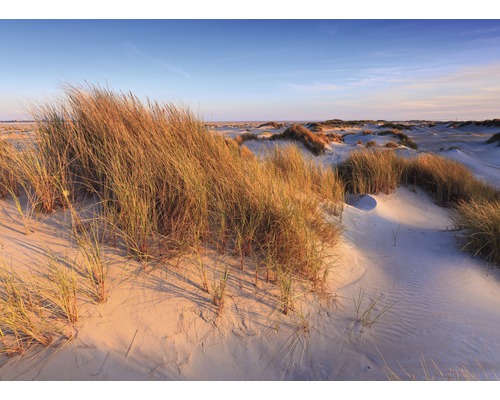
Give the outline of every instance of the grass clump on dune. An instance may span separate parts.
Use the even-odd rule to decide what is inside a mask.
[[[283,158],[296,160],[286,165],[310,181],[301,184],[284,175],[275,161],[262,162],[218,135],[214,135],[188,111],[172,106],[150,102],[145,105],[132,94],[121,94],[95,87],[67,87],[65,98],[57,104],[38,109],[39,141],[47,144],[39,154],[43,163],[47,157],[62,169],[56,171],[59,184],[70,199],[77,199],[84,195],[94,195],[102,205],[102,214],[108,225],[116,228],[130,254],[145,258],[158,254],[174,254],[203,244],[215,246],[221,251],[254,256],[277,270],[314,277],[323,257],[317,250],[326,242],[335,242],[337,228],[324,221],[320,205],[324,199],[342,201],[343,196],[336,197],[340,187],[333,172],[314,168],[300,158],[300,153],[290,148],[282,154]],[[300,137],[301,128],[293,128],[283,137],[292,138]]]
[[[393,128],[395,129],[385,130],[378,133],[379,136],[393,135],[395,137],[399,139],[400,144],[413,149],[415,150],[418,149],[418,145],[414,142],[404,133],[399,129]]]
[[[486,260],[500,265],[500,199],[492,201],[487,201],[480,203],[473,201],[468,202],[464,201],[459,202],[456,208],[455,217],[455,223],[457,228],[465,230],[464,245],[464,249],[485,258]]]
[[[404,182],[411,185],[416,185],[427,191],[436,201],[439,205],[453,205],[460,201],[472,201],[481,202],[494,199],[498,194],[494,188],[487,184],[475,178],[471,171],[463,165],[457,162],[441,156],[426,153],[413,158],[403,160],[404,164]]]
[[[500,145],[500,132],[495,134],[487,140],[486,139],[486,144],[490,144],[497,143],[497,147],[499,147]]]
[[[303,126],[299,124],[294,124],[288,128],[280,134],[274,135],[269,139],[274,140],[291,140],[300,142],[315,155],[319,155],[325,153],[325,147],[328,142],[325,135],[320,136],[312,132]]]
[[[374,148],[353,151],[345,161],[338,166],[340,176],[345,183],[347,192],[355,194],[365,194],[390,193],[396,189],[401,180],[402,167],[399,158],[394,151],[388,150],[381,150]]]

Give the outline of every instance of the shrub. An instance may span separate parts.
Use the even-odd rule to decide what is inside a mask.
[[[377,146],[377,143],[376,142],[372,140],[373,141],[368,141],[366,144],[365,142],[365,146],[366,148],[375,147]]]

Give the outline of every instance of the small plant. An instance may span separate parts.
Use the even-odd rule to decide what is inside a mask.
[[[401,225],[401,222],[399,222],[398,226],[395,232],[391,227],[392,234],[393,236],[394,246],[395,248],[397,244],[397,240],[399,233]]]
[[[199,249],[195,248],[195,252],[197,260],[196,266],[201,280],[201,289],[207,293],[210,293],[209,290],[208,282],[206,272],[205,265],[204,265],[202,256],[200,253]]]
[[[387,142],[384,146],[384,147],[389,148],[397,148],[399,147],[398,144],[392,141],[391,142]]]
[[[228,279],[230,275],[230,267],[226,265],[224,268],[214,271],[213,296],[213,302],[216,307],[218,307],[219,312],[221,312],[224,306]]]
[[[11,195],[15,203],[17,211],[21,217],[22,222],[24,227],[25,235],[28,235],[36,230],[35,229],[32,223],[34,220],[35,211],[35,207],[30,206],[33,203],[28,202],[26,210],[25,208],[24,210],[19,197],[11,187],[6,187],[6,189]]]
[[[284,315],[288,315],[289,311],[294,309],[293,300],[293,281],[292,272],[288,270],[280,270],[277,274],[277,283],[280,289],[280,297],[281,311]]]
[[[380,296],[372,300],[368,300],[368,304],[365,304],[365,293],[363,290],[359,290],[357,298],[353,297],[354,306],[356,311],[356,321],[362,324],[361,333],[363,333],[366,328],[370,328],[376,323],[380,320],[381,316],[391,308],[395,303],[393,303],[386,305],[381,308],[377,307],[381,303],[381,298]]]
[[[377,146],[377,143],[374,141],[373,140],[366,142],[365,145],[366,148],[375,147]]]

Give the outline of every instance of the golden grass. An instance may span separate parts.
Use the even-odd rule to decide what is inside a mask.
[[[491,186],[475,178],[471,171],[463,165],[459,163],[441,156],[425,153],[409,159],[402,159],[404,171],[403,181],[408,184],[412,185],[416,185],[427,191],[436,201],[439,205],[452,205],[460,201],[473,201],[480,202],[496,199],[499,193]]]
[[[255,255],[274,266],[314,277],[322,256],[317,250],[326,241],[335,242],[337,228],[325,222],[320,205],[324,202],[341,203],[343,193],[333,170],[316,168],[302,160],[299,150],[287,149],[281,156],[295,161],[288,166],[295,169],[285,175],[275,162],[261,162],[234,141],[210,134],[205,125],[188,112],[172,105],[144,104],[131,94],[118,94],[96,87],[66,87],[66,97],[58,104],[40,108],[36,114],[39,122],[38,153],[42,165],[50,166],[56,181],[52,191],[55,205],[61,193],[68,193],[68,202],[85,194],[97,196],[102,205],[102,215],[108,225],[116,229],[130,254],[143,258],[154,256],[156,252],[178,254],[179,250],[194,248],[201,243],[215,246],[223,252],[235,252],[243,256]],[[318,142],[313,136],[311,143]]]
[[[35,343],[47,346],[51,344],[54,338],[54,333],[57,329],[51,320],[52,306],[40,292],[39,288],[31,282],[23,279],[10,267],[6,265],[5,261],[1,259],[0,270],[0,353],[11,355],[24,352],[31,344]]]
[[[297,141],[303,143],[306,148],[310,150],[313,154],[318,155],[323,154],[325,150],[325,146],[329,141],[325,135],[321,133],[316,134],[312,132],[303,126],[299,124],[295,123],[288,128],[280,134],[273,135],[269,140],[292,140]]]
[[[347,191],[354,194],[364,194],[368,193],[372,194],[383,193],[390,193],[396,189],[401,180],[402,168],[400,159],[394,151],[375,149],[370,149],[353,151],[346,160],[338,166],[339,172],[342,179],[345,183]]]
[[[464,249],[482,257],[489,261],[500,265],[500,199],[492,201],[484,201],[479,203],[474,200],[468,202],[464,201],[460,201],[456,208],[455,219],[455,223],[458,228],[465,230],[464,245]]]

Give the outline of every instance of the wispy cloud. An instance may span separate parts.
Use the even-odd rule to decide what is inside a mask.
[[[487,118],[498,112],[498,104],[500,104],[500,88],[495,84],[500,81],[500,63],[477,66],[458,69],[453,72],[431,77],[422,77],[380,90],[364,92],[363,98],[337,99],[331,103],[347,109],[363,108],[374,115],[382,115],[386,118],[479,118]]]
[[[319,93],[330,92],[339,90],[339,86],[335,84],[322,82],[314,82],[312,83],[301,84],[289,83],[285,84],[286,87],[294,91],[305,93]]]
[[[187,79],[192,79],[189,73],[178,67],[163,60],[145,53],[138,48],[138,47],[131,43],[126,43],[125,46],[126,51],[133,55],[133,56],[140,57],[142,60],[151,62],[156,64],[169,71],[183,76]]]

